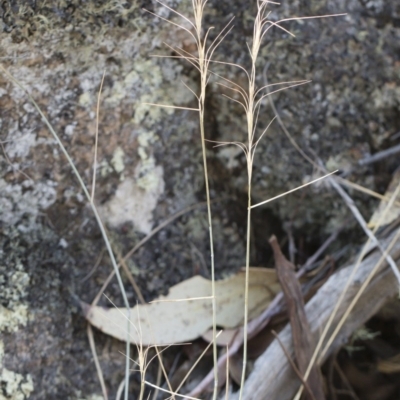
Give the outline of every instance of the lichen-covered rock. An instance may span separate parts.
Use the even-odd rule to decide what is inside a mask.
[[[90,191],[92,186],[98,93],[103,74],[104,80],[100,103],[95,202],[108,226],[111,242],[117,253],[123,255],[156,226],[171,215],[204,200],[204,181],[197,114],[190,110],[157,107],[147,103],[197,108],[195,96],[199,83],[196,69],[182,59],[150,56],[177,56],[164,42],[187,51],[194,50],[190,35],[143,10],[142,6],[165,18],[191,26],[156,1],[93,1],[28,2],[22,0],[0,4],[0,57],[2,64],[32,94],[60,137]],[[90,303],[112,269],[94,218],[65,158],[25,93],[0,73],[0,132],[3,151],[0,155],[0,270],[0,326],[4,348],[2,382],[6,382],[5,398],[89,399],[101,394],[86,337],[86,326],[71,298],[70,291]],[[347,12],[343,17],[288,22],[282,25],[297,37],[278,29],[271,29],[264,42],[258,64],[258,84],[307,79],[309,84],[277,93],[272,97],[280,116],[298,145],[311,157],[318,156],[329,169],[341,169],[353,181],[383,192],[397,163],[395,157],[362,168],[356,163],[369,155],[399,143],[400,34],[400,9],[396,2],[315,0],[307,2],[292,1],[272,8],[271,19]],[[142,247],[127,263],[147,300],[167,291],[168,287],[196,273],[209,274],[208,226],[204,207],[200,205],[166,227]],[[270,259],[266,244],[269,233],[282,234],[289,225],[296,242],[302,242],[299,262],[334,229],[352,218],[338,196],[323,182],[254,210],[252,262],[266,264]],[[223,277],[244,264],[247,182],[244,155],[234,147],[216,147],[209,143],[207,149],[214,216],[216,276]],[[259,145],[255,160],[253,180],[253,202],[277,195],[317,177],[316,171],[296,151],[275,121]],[[249,66],[246,43],[250,40],[256,2],[210,0],[206,8],[205,25],[212,26],[211,41],[234,14],[234,27],[214,55],[217,60]],[[242,107],[221,96],[231,92],[217,84],[219,77],[212,76],[207,94],[206,137],[215,141],[245,140],[246,129]],[[123,378],[123,345],[96,333],[101,365],[112,397]],[[245,75],[233,66],[212,63],[212,71],[246,87]],[[362,195],[352,193],[366,218],[376,203]],[[259,113],[260,132],[274,117],[267,100]],[[190,16],[191,1],[166,1],[184,15]],[[118,305],[122,304],[117,284],[111,284],[106,294]],[[134,291],[128,288],[129,301],[136,302]],[[132,391],[138,387],[134,377]]]

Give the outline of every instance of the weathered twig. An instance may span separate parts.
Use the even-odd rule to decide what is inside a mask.
[[[363,158],[358,161],[359,166],[360,165],[365,165],[377,162],[388,157],[396,154],[400,152],[400,145],[396,145],[394,146],[389,148]]]

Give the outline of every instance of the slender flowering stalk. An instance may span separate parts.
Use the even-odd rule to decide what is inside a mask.
[[[240,100],[224,95],[233,101],[239,103],[245,111],[247,126],[247,143],[233,142],[217,142],[217,146],[229,144],[233,144],[242,149],[246,157],[248,181],[248,205],[246,243],[246,278],[244,302],[243,353],[243,365],[239,398],[242,399],[244,383],[246,374],[247,354],[248,288],[250,257],[251,229],[251,209],[258,205],[251,205],[252,181],[252,175],[255,152],[260,141],[267,131],[274,118],[256,139],[255,135],[261,104],[266,97],[280,91],[309,82],[305,80],[278,83],[266,85],[257,89],[256,80],[256,64],[262,42],[269,29],[275,27],[294,37],[294,35],[282,26],[281,23],[294,20],[331,17],[335,15],[325,15],[313,17],[296,17],[283,19],[276,22],[269,19],[270,12],[266,8],[271,4],[280,4],[266,0],[257,0],[257,12],[254,24],[252,41],[249,50],[251,62],[250,72],[237,64],[212,60],[214,52],[218,46],[224,39],[231,29],[229,23],[208,47],[207,41],[211,28],[209,28],[203,36],[202,17],[207,0],[192,0],[194,16],[194,22],[161,2],[157,1],[175,14],[179,16],[190,25],[190,29],[162,17],[160,18],[186,31],[195,41],[197,49],[197,56],[189,53],[183,49],[170,47],[178,54],[177,58],[185,59],[198,70],[201,78],[199,95],[188,89],[196,96],[198,103],[198,109],[170,106],[166,106],[179,109],[194,110],[199,113],[199,120],[202,149],[207,202],[211,258],[213,322],[214,376],[214,392],[213,399],[216,399],[218,384],[216,339],[216,310],[213,241],[211,212],[205,143],[204,120],[206,87],[210,77],[209,62],[237,67],[245,73],[248,81],[247,89],[224,77],[214,74],[223,81],[218,84],[230,89],[240,96]],[[268,88],[279,86],[270,92]]]
[[[241,105],[245,111],[247,126],[247,143],[231,143],[240,147],[244,152],[246,157],[248,186],[247,191],[248,196],[247,219],[246,248],[245,274],[244,315],[243,338],[243,361],[241,381],[239,398],[242,399],[246,373],[247,357],[247,341],[248,331],[247,327],[248,319],[249,277],[250,255],[251,231],[251,216],[252,178],[253,166],[255,153],[257,146],[261,139],[267,131],[273,120],[268,125],[257,139],[255,134],[260,107],[263,99],[267,96],[278,91],[306,83],[306,81],[288,82],[279,83],[283,86],[271,92],[264,93],[267,88],[274,85],[268,85],[257,89],[256,80],[256,63],[263,38],[268,30],[274,25],[288,32],[277,23],[268,20],[269,13],[267,9],[268,4],[273,2],[257,0],[257,13],[254,24],[252,43],[250,50],[251,68],[249,73],[238,65],[232,64],[244,71],[248,79],[248,88],[246,90],[233,82],[223,78],[225,83],[221,84],[231,89],[240,95],[241,101],[232,99]]]
[[[238,67],[246,74],[248,81],[248,86],[247,90],[227,79],[222,78],[224,82],[221,85],[229,88],[239,95],[241,100],[232,99],[243,107],[246,116],[247,128],[247,143],[219,143],[222,144],[233,144],[241,148],[244,152],[246,157],[248,186],[247,190],[248,198],[247,223],[246,244],[246,266],[245,270],[246,278],[244,300],[243,352],[243,363],[239,399],[242,399],[246,373],[247,357],[248,316],[249,278],[250,254],[251,232],[251,209],[254,208],[251,203],[252,191],[252,177],[255,152],[260,141],[267,131],[274,119],[272,119],[268,125],[256,139],[256,132],[258,117],[263,100],[268,96],[279,91],[307,83],[308,81],[302,81],[284,82],[277,84],[272,84],[257,88],[256,79],[256,64],[263,38],[272,27],[276,27],[293,36],[293,34],[279,24],[285,21],[294,20],[302,18],[289,18],[274,22],[268,19],[270,14],[267,8],[269,4],[279,4],[270,1],[262,0],[257,0],[257,12],[254,24],[252,41],[249,50],[251,62],[251,67],[249,72],[239,65],[235,64],[228,64]],[[277,85],[282,85],[273,91],[265,90]]]
[[[205,115],[205,107],[206,89],[210,76],[209,68],[211,60],[216,49],[230,31],[229,23],[211,43],[207,46],[207,41],[211,28],[209,28],[203,35],[203,15],[207,0],[192,0],[194,22],[185,16],[161,2],[157,0],[156,1],[181,18],[191,26],[190,30],[181,25],[161,17],[160,18],[184,30],[194,39],[197,49],[197,56],[189,53],[183,49],[169,46],[178,54],[178,57],[186,60],[198,70],[200,77],[200,89],[198,94],[189,88],[196,98],[198,103],[198,109],[170,106],[172,108],[193,110],[198,111],[202,151],[206,196],[208,220],[211,266],[211,276],[212,286],[211,290],[212,312],[213,342],[214,384],[213,399],[216,400],[218,391],[218,372],[217,363],[218,359],[216,339],[217,334],[216,327],[216,307],[215,284],[215,274],[214,251],[211,206],[206,153],[204,121]]]

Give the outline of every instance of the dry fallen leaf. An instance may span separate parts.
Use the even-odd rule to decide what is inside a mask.
[[[207,331],[212,325],[211,281],[199,276],[195,276],[172,287],[167,296],[162,296],[151,304],[139,305],[130,309],[130,342],[135,343],[141,343],[145,345],[163,345],[186,342],[196,339]],[[235,328],[243,323],[245,274],[243,270],[235,275],[222,281],[216,281],[215,286],[217,302],[217,326],[223,328]],[[251,268],[249,276],[249,316],[251,320],[260,314],[280,289],[275,271],[263,268]],[[86,318],[92,325],[109,335],[123,341],[127,340],[127,310],[123,308],[106,308],[97,306],[93,307],[85,303],[81,303]]]
[[[234,329],[225,329],[217,336],[216,341],[217,345],[219,346],[223,346],[225,347],[230,345],[240,329],[240,327],[238,327]],[[209,343],[213,342],[213,329],[209,329],[204,333],[201,336],[203,340]]]
[[[400,208],[398,205],[400,201],[400,195],[395,199],[396,203],[389,209],[384,218],[381,222],[380,226],[384,226],[392,222],[397,219],[400,215]],[[381,201],[380,204],[373,214],[367,226],[372,229],[376,227],[376,225],[381,217],[387,206],[387,201]],[[385,193],[385,196],[389,199],[393,194],[397,188],[400,183],[400,169],[397,169],[393,175],[392,180],[388,188]]]

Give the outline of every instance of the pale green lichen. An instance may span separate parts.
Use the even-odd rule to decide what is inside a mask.
[[[25,298],[27,294],[27,289],[29,285],[29,275],[22,270],[22,264],[17,264],[11,270],[15,271],[9,275],[7,273],[1,274],[0,279],[1,294],[0,298],[3,305],[0,305],[0,332],[16,332],[20,325],[25,326],[28,319],[28,308],[27,304],[20,300]]]
[[[331,171],[333,171],[339,169],[343,171],[347,171],[351,169],[352,167],[352,161],[350,157],[344,153],[339,154],[331,155],[326,163],[326,168]]]
[[[163,172],[163,168],[160,166],[156,166],[155,159],[151,157],[139,163],[135,170],[135,174],[136,182],[137,186],[147,192],[156,194],[156,193],[160,194],[164,191]]]
[[[149,191],[153,191],[157,189],[161,184],[160,179],[160,171],[156,166],[156,162],[152,153],[149,147],[158,139],[153,132],[149,131],[150,132],[140,132],[138,136],[138,141],[139,145],[138,150],[138,154],[141,160],[138,164],[135,170],[135,174],[136,180],[137,185],[144,190]]]
[[[124,155],[125,155],[123,150],[119,145],[115,150],[113,154],[113,156],[111,160],[111,163],[114,169],[117,173],[122,173],[125,167],[124,162]]]
[[[17,331],[19,327],[27,324],[29,314],[27,302],[24,300],[28,294],[27,290],[30,283],[30,277],[25,271],[22,263],[17,256],[17,244],[12,240],[10,246],[7,250],[0,249],[0,257],[3,261],[0,264],[0,333],[13,333]],[[0,340],[0,400],[23,400],[27,398],[33,390],[32,378],[29,374],[25,376],[12,371],[5,368],[3,361],[4,355],[4,343]],[[14,237],[10,236],[11,240]]]
[[[8,331],[13,332],[17,330],[19,325],[25,325],[28,318],[28,307],[23,304],[19,304],[10,309],[6,308],[0,305],[0,331]]]
[[[118,81],[114,83],[111,94],[110,96],[106,98],[106,103],[113,105],[119,104],[127,95],[126,90],[127,89],[123,82],[118,82]]]
[[[156,135],[155,135],[153,131],[140,131],[138,135],[138,142],[140,147],[146,148],[150,145],[155,143],[158,139]]]
[[[4,347],[4,343],[0,340],[0,385],[1,389],[0,394],[0,400],[23,400],[27,399],[30,395],[34,388],[32,378],[30,374],[24,376],[9,370],[3,367]]]
[[[110,174],[113,170],[111,166],[107,161],[108,160],[104,160],[100,162],[99,167],[101,177],[105,177]]]
[[[349,342],[344,348],[348,353],[350,355],[351,355],[355,352],[360,351],[364,349],[364,346],[356,346],[353,344],[357,341],[365,341],[372,340],[377,336],[378,336],[382,333],[378,332],[374,332],[364,326],[362,326],[356,330],[352,335]]]
[[[90,105],[92,101],[91,96],[89,92],[84,92],[86,93],[82,93],[79,97],[79,101],[78,101],[81,106],[85,107]]]
[[[181,75],[182,67],[171,60],[166,61],[167,65],[159,66],[151,60],[137,64],[135,71],[129,75],[129,83],[134,85],[135,89],[143,88],[136,104],[133,121],[140,126],[145,120],[148,125],[152,125],[162,120],[166,114],[170,115],[174,112],[173,108],[155,106],[148,103],[171,106],[174,105],[182,106],[193,100],[194,96],[183,84],[176,84],[173,91],[165,81],[170,82],[176,82],[179,75]],[[189,83],[187,78],[185,78],[187,82],[184,83],[189,86],[194,86]],[[152,88],[149,94],[148,88]]]
[[[0,377],[0,382],[2,389],[2,393],[0,393],[0,400],[23,400],[27,399],[33,390],[33,383],[31,375],[29,374],[25,376],[22,375],[9,370],[3,367]]]
[[[135,93],[135,97],[141,97],[144,91],[150,87],[155,88],[159,88],[162,83],[162,75],[161,70],[153,60],[148,60],[134,63],[134,69],[127,73],[124,79],[119,81],[115,81],[112,88],[108,93],[106,90],[106,103],[112,105],[116,104],[125,99],[133,92]]]

